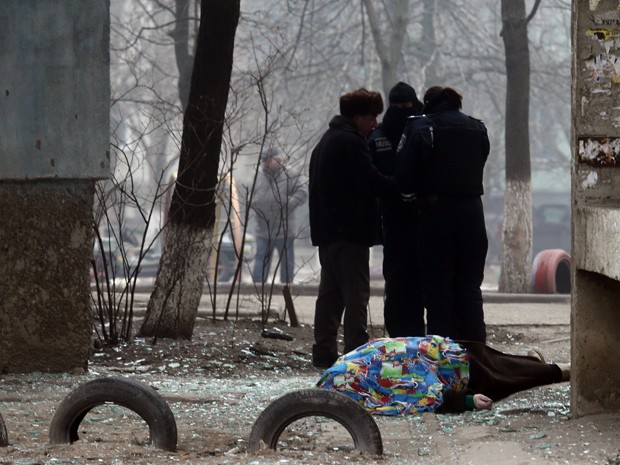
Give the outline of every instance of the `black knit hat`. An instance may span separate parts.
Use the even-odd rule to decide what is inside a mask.
[[[389,91],[389,103],[416,103],[418,100],[416,93],[413,87],[403,82],[399,82]]]

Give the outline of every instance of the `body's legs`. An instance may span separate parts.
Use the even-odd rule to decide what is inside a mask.
[[[512,394],[538,386],[562,382],[562,373],[558,365],[543,363],[535,357],[506,354],[491,348],[480,342],[466,341],[458,341],[461,345],[465,347],[470,357],[470,380],[467,386],[477,393],[483,394],[495,401],[502,399]]]

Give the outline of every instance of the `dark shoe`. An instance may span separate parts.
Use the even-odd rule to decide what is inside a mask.
[[[316,359],[313,358],[312,363],[313,366],[317,368],[325,369],[329,368],[333,365],[336,360],[335,358],[333,361],[326,360]]]
[[[537,349],[530,349],[527,353],[528,356],[531,357],[535,358],[539,360],[543,363],[546,363],[545,359],[542,353]]]
[[[570,379],[570,375],[571,367],[570,363],[557,363],[556,365],[560,368],[562,375],[561,381],[569,381]]]
[[[332,352],[327,350],[320,346],[313,345],[312,352],[312,363],[314,367],[321,368],[327,368],[331,367],[338,358],[338,354],[333,354]]]

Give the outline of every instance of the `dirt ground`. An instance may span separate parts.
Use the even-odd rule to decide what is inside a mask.
[[[93,349],[88,373],[1,375],[0,380],[0,412],[8,429],[9,447],[0,448],[0,463],[21,465],[94,463],[121,464],[183,463],[188,464],[400,464],[404,463],[547,464],[620,464],[619,415],[607,415],[571,420],[569,382],[520,393],[496,404],[491,412],[470,412],[460,415],[417,414],[404,418],[375,418],[383,438],[384,455],[380,457],[365,456],[354,450],[351,438],[341,426],[325,419],[310,418],[296,422],[287,428],[276,452],[269,450],[248,454],[246,450],[249,432],[260,412],[272,401],[288,392],[312,387],[322,372],[311,365],[312,326],[292,328],[281,322],[273,322],[264,327],[254,320],[221,321],[199,318],[192,341],[140,340],[123,347]],[[128,377],[152,385],[166,400],[175,416],[178,432],[177,452],[164,452],[149,445],[148,427],[134,412],[114,404],[95,407],[80,424],[78,441],[70,445],[50,445],[48,433],[50,422],[58,405],[67,394],[84,382],[110,376]],[[550,361],[565,362],[569,360],[569,327],[561,325],[543,326],[489,326],[489,344],[505,352],[525,354],[530,347],[539,347]],[[262,337],[262,328],[292,336],[292,341]],[[382,336],[382,330],[375,328],[372,335]]]

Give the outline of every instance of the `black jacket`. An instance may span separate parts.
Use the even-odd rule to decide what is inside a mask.
[[[397,178],[400,191],[405,195],[412,194],[423,197],[432,195],[445,196],[479,196],[483,194],[483,171],[490,149],[486,127],[481,121],[454,110],[447,110],[411,118],[406,127],[397,154],[398,165]]]
[[[394,180],[381,174],[373,165],[368,147],[364,138],[350,119],[337,115],[330,121],[329,127],[313,151],[310,162],[309,177],[309,207],[312,245],[323,246],[340,240],[370,247],[378,242],[379,223],[378,194],[387,192],[394,184]]]

